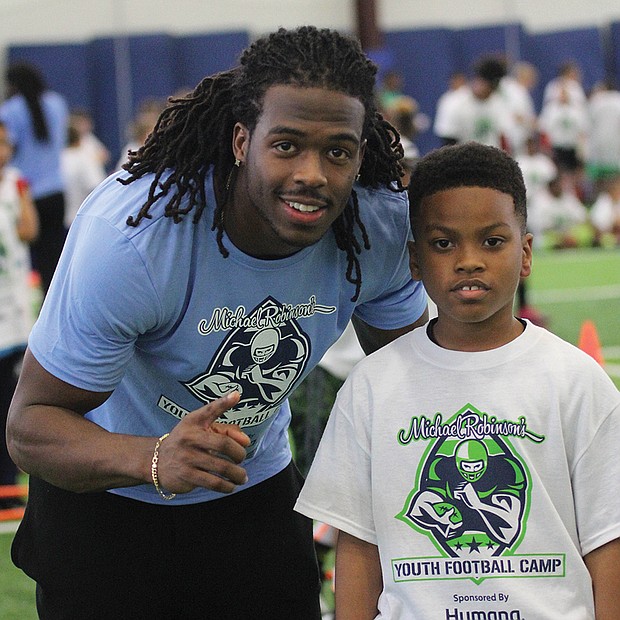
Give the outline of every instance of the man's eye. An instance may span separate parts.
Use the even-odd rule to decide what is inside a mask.
[[[348,159],[350,158],[350,154],[347,150],[339,148],[333,148],[330,152],[332,157],[339,160]]]
[[[277,150],[284,153],[289,153],[293,151],[294,147],[292,143],[290,142],[281,142],[275,145],[276,150]]]
[[[439,249],[446,249],[450,248],[452,244],[451,243],[448,239],[439,239],[432,242],[432,245]]]

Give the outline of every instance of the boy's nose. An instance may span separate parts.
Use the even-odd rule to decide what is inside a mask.
[[[484,262],[479,253],[473,250],[466,249],[462,249],[459,255],[455,266],[457,270],[463,271],[469,273],[479,271],[484,269]]]

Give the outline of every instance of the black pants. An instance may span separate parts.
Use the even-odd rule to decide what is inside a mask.
[[[39,234],[35,242],[31,244],[31,257],[33,269],[41,275],[41,287],[46,294],[63,248],[66,236],[66,230],[64,224],[65,203],[64,194],[56,193],[34,200],[39,219]]]
[[[302,481],[296,467],[290,466],[265,482],[240,493],[218,500],[190,506],[151,505],[106,493],[76,494],[64,491],[32,478],[27,511],[15,538],[12,551],[13,561],[37,582],[37,607],[41,619],[100,620],[207,620],[318,620],[320,616],[318,600],[319,576],[313,545],[311,521],[291,510]]]

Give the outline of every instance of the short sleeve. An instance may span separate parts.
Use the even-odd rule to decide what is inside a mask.
[[[133,352],[137,336],[155,328],[162,316],[161,304],[146,266],[130,239],[102,218],[81,215],[73,224],[51,286],[29,340],[29,346],[36,359],[51,373],[69,384],[88,390],[101,392],[113,390],[120,381]]]
[[[364,196],[368,208],[362,216],[369,219],[369,232],[371,243],[371,250],[365,254],[365,262],[362,266],[363,293],[354,313],[367,324],[379,329],[389,330],[405,327],[417,321],[427,307],[427,294],[421,282],[413,280],[410,269],[409,250],[408,242],[412,240],[409,218],[408,200],[405,194],[384,189]]]
[[[603,421],[587,448],[577,461],[572,477],[576,515],[582,554],[585,555],[620,536],[620,496],[616,491],[620,477],[620,461],[617,457],[618,443],[620,439],[620,402]]]
[[[305,483],[294,509],[309,517],[318,520],[372,544],[377,544],[372,508],[370,448],[368,434],[369,423],[363,407],[353,408],[352,397],[355,389],[349,379],[340,391]]]

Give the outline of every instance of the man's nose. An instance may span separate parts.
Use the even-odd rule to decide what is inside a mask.
[[[312,151],[307,151],[297,158],[296,163],[297,167],[295,171],[294,178],[295,182],[301,184],[311,187],[320,187],[327,184],[327,180],[324,169],[324,163],[320,154]]]

